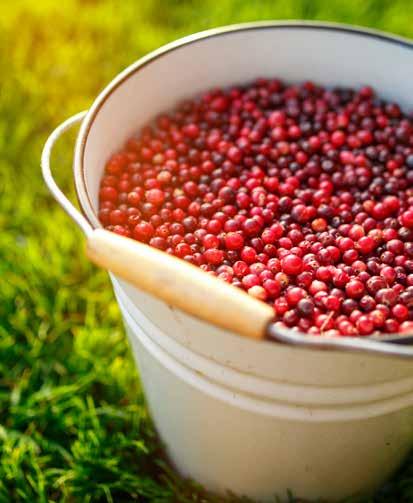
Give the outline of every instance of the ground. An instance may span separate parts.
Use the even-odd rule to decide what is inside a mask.
[[[288,1],[212,0],[197,1],[161,0],[68,0],[59,3],[47,0],[2,1],[0,23],[0,318],[0,502],[118,502],[125,501],[174,502],[219,502],[224,500],[206,493],[194,483],[180,479],[166,464],[147,411],[142,392],[106,274],[90,265],[85,258],[80,233],[49,196],[40,177],[39,162],[41,147],[51,129],[68,116],[88,107],[99,90],[124,67],[147,52],[182,35],[219,25],[259,19],[318,19],[355,23],[413,36],[413,3],[408,0],[292,0]],[[410,459],[398,475],[373,498],[356,500],[366,503],[413,502],[413,459]],[[73,136],[59,145],[53,163],[65,190],[73,195],[70,170]],[[247,501],[228,496],[227,502]]]

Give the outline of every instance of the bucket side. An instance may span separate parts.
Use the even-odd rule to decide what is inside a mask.
[[[125,322],[130,340],[141,374],[146,395],[155,424],[172,462],[181,473],[198,481],[211,490],[223,493],[228,490],[265,502],[274,501],[274,495],[280,496],[282,501],[288,501],[286,491],[290,490],[298,497],[309,499],[323,498],[332,502],[357,493],[369,493],[385,481],[397,468],[405,457],[412,444],[413,434],[412,408],[397,410],[391,413],[363,419],[359,418],[342,422],[310,420],[305,422],[279,416],[262,414],[252,409],[243,408],[227,399],[218,398],[196,384],[197,377],[195,373],[186,374],[141,332],[136,332],[125,316]],[[343,471],[336,467],[346,467]]]
[[[410,361],[393,358],[335,351],[312,350],[277,344],[273,342],[248,340],[192,317],[140,291],[129,284],[111,275],[112,281],[116,295],[120,298],[131,316],[139,324],[144,324],[148,326],[147,332],[167,342],[166,338],[175,340],[182,348],[222,366],[248,375],[282,383],[306,386],[339,388],[352,386],[367,387],[374,385],[393,386],[385,383],[396,383],[400,390],[412,390],[413,366]],[[390,395],[395,393],[389,390]]]

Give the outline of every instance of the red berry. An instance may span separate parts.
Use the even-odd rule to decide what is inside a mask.
[[[254,248],[246,246],[242,250],[241,255],[241,259],[248,264],[251,264],[255,262],[257,254]]]
[[[373,323],[376,328],[378,328],[382,327],[386,320],[385,316],[383,312],[379,310],[372,310],[374,311],[370,312],[369,317]]]
[[[323,218],[318,218],[314,220],[313,220],[311,224],[312,229],[316,232],[321,232],[326,230],[327,228],[327,223],[325,219]]]
[[[408,318],[409,314],[408,308],[405,305],[401,304],[395,304],[391,311],[393,315],[399,322],[404,321]]]
[[[340,147],[344,144],[346,140],[346,136],[343,131],[339,130],[337,131],[335,131],[331,136],[331,143],[336,147]]]
[[[233,269],[236,276],[241,277],[245,275],[249,272],[249,267],[245,262],[241,261],[234,262]]]
[[[390,266],[386,266],[382,268],[380,272],[380,276],[384,279],[387,285],[391,284],[395,281],[397,274],[394,268]]]
[[[247,275],[243,277],[242,282],[243,285],[248,289],[252,287],[260,284],[260,282],[258,276],[255,274],[247,274]]]
[[[413,209],[410,209],[401,214],[400,219],[402,225],[408,228],[413,228]]]
[[[384,288],[382,289],[381,289],[376,293],[375,298],[376,302],[380,304],[383,304],[390,307],[395,305],[397,301],[397,295],[395,291],[390,288]]]
[[[199,127],[195,124],[189,124],[183,128],[183,131],[186,136],[193,139],[198,137],[200,130],[199,132]]]
[[[309,292],[310,294],[315,296],[317,293],[322,292],[324,293],[327,292],[328,288],[326,283],[322,281],[317,280],[313,280],[309,288]]]
[[[246,220],[243,224],[243,230],[246,235],[250,237],[255,236],[260,232],[262,226],[261,225],[257,219],[251,218]]]
[[[154,234],[154,230],[153,225],[145,221],[141,221],[134,227],[132,235],[134,238],[140,241],[148,241]]]
[[[290,306],[295,306],[300,300],[304,298],[306,294],[305,290],[299,287],[292,287],[287,290],[285,296]]]
[[[244,244],[244,239],[242,235],[240,233],[236,232],[229,232],[225,237],[225,245],[227,249],[232,250],[238,250],[242,248]]]
[[[303,298],[298,301],[297,306],[297,310],[299,314],[306,317],[310,317],[313,315],[314,311],[314,304],[311,300],[306,298]]]
[[[289,275],[298,275],[303,269],[303,262],[301,258],[295,255],[291,254],[290,254],[286,256],[281,260],[281,265],[283,272]]]
[[[350,281],[349,282],[345,288],[346,294],[351,298],[360,298],[363,294],[365,290],[362,282],[358,280],[354,279]]]
[[[396,320],[392,319],[389,319],[385,321],[384,329],[385,333],[394,333],[398,332],[399,328],[399,324]]]
[[[377,245],[376,241],[372,238],[368,236],[364,236],[359,239],[357,243],[357,246],[361,253],[365,255],[370,253],[375,249]]]
[[[387,250],[394,254],[398,254],[402,253],[404,249],[404,245],[402,241],[398,239],[392,239],[387,242],[386,246]]]
[[[280,297],[276,299],[274,303],[274,307],[275,311],[278,316],[282,316],[289,308],[288,301],[284,298],[286,297]]]
[[[192,254],[192,250],[190,246],[187,243],[181,242],[175,247],[175,253],[178,257],[183,258],[187,256]]]
[[[203,238],[202,242],[203,242],[204,247],[207,249],[211,248],[215,248],[219,247],[220,241],[218,237],[213,234],[206,234]]]
[[[100,190],[99,194],[101,201],[111,201],[116,202],[118,197],[118,193],[116,189],[113,187],[107,186],[103,186]]]
[[[213,265],[218,265],[222,263],[224,259],[224,252],[221,250],[214,248],[208,248],[204,253],[205,260],[209,263]]]
[[[374,329],[374,324],[370,317],[368,316],[362,315],[364,316],[360,316],[356,323],[356,327],[361,335],[368,335],[372,333]]]
[[[268,295],[274,298],[278,296],[281,292],[281,288],[280,284],[276,281],[271,279],[267,279],[263,281],[263,286],[265,289]]]
[[[325,298],[324,303],[326,309],[334,311],[338,311],[340,307],[341,302],[340,299],[332,295],[330,295]]]
[[[127,227],[119,225],[115,225],[113,228],[113,232],[126,237],[131,237],[131,233],[129,229]]]
[[[126,212],[118,209],[119,210],[114,210],[110,212],[109,216],[109,220],[112,225],[122,225],[126,223],[128,218]]]

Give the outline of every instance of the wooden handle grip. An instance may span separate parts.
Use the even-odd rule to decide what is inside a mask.
[[[250,296],[245,292],[203,271],[196,266],[144,244],[102,229],[97,229],[88,235],[87,254],[94,263],[108,270],[142,290],[189,314],[216,325],[250,338],[259,339],[264,337],[267,325],[273,319],[273,311],[270,306]]]

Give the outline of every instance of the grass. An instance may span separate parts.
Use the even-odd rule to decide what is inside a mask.
[[[143,54],[179,36],[217,25],[258,19],[283,18],[323,19],[361,24],[413,36],[413,2],[398,0],[292,0],[288,1],[196,0],[183,2],[176,0],[122,0],[68,0],[59,4],[50,0],[18,0],[2,3],[0,26],[0,347],[0,502],[188,502],[211,503],[225,500],[207,493],[196,484],[179,478],[166,463],[147,411],[139,381],[124,335],[119,314],[105,273],[97,270],[85,260],[79,232],[51,199],[41,181],[38,164],[42,145],[51,129],[64,118],[89,106],[96,93],[125,66]],[[413,459],[410,459],[396,477],[373,498],[357,500],[363,503],[413,502]],[[70,168],[72,136],[59,147],[54,160],[61,184],[72,195]],[[247,501],[229,495],[226,503]]]

